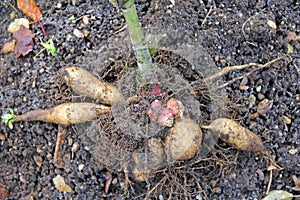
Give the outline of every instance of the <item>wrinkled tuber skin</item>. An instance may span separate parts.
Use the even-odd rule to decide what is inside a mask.
[[[202,139],[202,132],[199,126],[192,120],[189,118],[185,117],[183,118],[179,118],[175,120],[175,124],[171,129],[170,127],[169,133],[165,138],[165,152],[167,153],[168,157],[172,159],[173,160],[186,160],[191,158],[195,156],[200,148],[201,147]]]
[[[245,128],[240,125],[235,121],[231,119],[223,118],[218,118],[213,121],[207,126],[202,126],[202,128],[208,129],[219,134],[219,138],[225,142],[233,146],[237,149],[242,150],[254,152],[264,152],[266,151],[264,146],[260,138],[255,134],[249,130]]]
[[[61,76],[64,80],[68,86],[72,88],[72,90],[78,93],[89,97],[95,99],[99,99],[104,103],[110,105],[112,105],[123,100],[124,99],[122,95],[117,88],[113,85],[112,84],[101,81],[95,76],[86,70],[83,69],[75,66],[68,66],[66,67],[61,69],[59,72]]]
[[[135,164],[136,165],[132,171],[134,176],[137,181],[145,181],[145,180],[149,175],[153,173],[154,170],[159,168],[162,164],[164,162],[164,158],[165,154],[162,142],[160,138],[150,138],[147,142],[146,147],[140,148],[142,149],[137,149],[132,153],[132,157]]]
[[[102,105],[91,103],[65,103],[46,110],[36,110],[30,111],[21,115],[17,116],[12,122],[23,121],[41,121],[53,123],[62,125],[66,125],[75,124],[95,119],[98,116],[102,114],[110,113],[111,111],[109,107]]]

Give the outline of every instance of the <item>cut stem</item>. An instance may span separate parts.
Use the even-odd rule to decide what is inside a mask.
[[[151,70],[153,64],[149,49],[144,37],[140,21],[139,20],[134,2],[134,0],[129,0],[125,2],[121,5],[116,2],[117,1],[111,0],[110,1],[111,3],[118,8],[122,8],[122,11],[125,18],[128,30],[133,48],[134,53],[136,57],[137,62],[140,74],[143,80],[145,80],[150,74],[150,68]]]

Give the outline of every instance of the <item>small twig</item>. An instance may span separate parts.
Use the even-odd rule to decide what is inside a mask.
[[[42,52],[46,50],[46,48],[44,48],[38,52],[33,58],[35,58],[41,54]]]
[[[17,14],[18,12],[18,11],[15,6],[13,6],[9,1],[8,4]]]
[[[201,24],[201,26],[203,26],[212,12],[213,8],[212,10],[212,6],[210,6],[210,8],[205,17]]]
[[[117,34],[121,32],[128,27],[127,26],[126,24],[125,26],[124,26],[113,33],[113,34]]]
[[[266,193],[266,195],[268,195],[270,190],[271,185],[272,181],[273,171],[271,168],[270,172],[270,176],[267,188]]]
[[[61,146],[62,146],[64,142],[64,138],[66,134],[66,127],[62,126],[58,126],[58,131],[57,136],[55,149],[54,154],[54,163],[55,163],[57,167],[62,167],[61,152]]]

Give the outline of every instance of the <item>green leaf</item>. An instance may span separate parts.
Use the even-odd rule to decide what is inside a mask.
[[[50,53],[54,56],[56,56],[56,48],[55,47],[52,39],[49,39],[47,43],[45,43],[41,42],[41,45],[49,51],[50,51]]]
[[[76,21],[74,16],[72,16],[67,19],[73,23],[76,23]]]
[[[9,128],[12,129],[13,129],[13,125],[11,121],[10,121],[7,123]]]
[[[262,199],[265,200],[292,200],[293,196],[294,195],[286,191],[282,190],[274,190],[270,192],[267,196]]]
[[[1,116],[3,122],[7,124],[10,129],[11,129],[13,128],[12,121],[16,116],[15,114],[14,116],[14,112],[13,109],[10,108],[9,110],[10,114],[5,114]]]

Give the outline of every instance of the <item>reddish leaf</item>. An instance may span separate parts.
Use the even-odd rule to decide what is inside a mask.
[[[16,41],[16,45],[14,51],[16,55],[16,59],[17,58],[22,54],[24,56],[28,54],[29,52],[33,50],[33,44],[34,46],[33,39],[36,36],[30,30],[21,25],[19,30],[13,34],[13,37]]]
[[[40,25],[43,31],[44,35],[46,35],[45,29],[44,28],[40,21],[40,19],[42,16],[42,14],[40,10],[37,6],[36,2],[33,0],[17,0],[17,5],[18,7],[21,11],[32,19],[35,21],[33,22],[38,22]]]
[[[7,196],[5,197],[9,196],[9,192],[5,189],[3,184],[1,182],[0,185],[0,198],[1,200],[1,196]]]
[[[163,94],[159,85],[157,84],[156,84],[151,88],[150,92],[151,96],[159,96]]]

